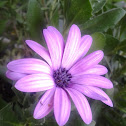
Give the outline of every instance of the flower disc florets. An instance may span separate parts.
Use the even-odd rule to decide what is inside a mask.
[[[72,77],[72,75],[68,72],[69,71],[64,68],[59,68],[59,69],[54,71],[53,73],[53,77],[55,82],[57,86],[62,87],[67,87]]]

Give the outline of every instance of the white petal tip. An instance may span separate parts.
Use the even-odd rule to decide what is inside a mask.
[[[33,115],[34,119],[39,119],[35,114]]]
[[[16,89],[22,91],[20,86],[16,83],[14,86]]]
[[[41,117],[34,111],[33,115],[34,119],[41,119]]]
[[[93,41],[92,36],[88,35],[84,35],[89,39],[91,40],[89,41]]]
[[[25,40],[25,43],[28,45],[32,42],[34,41],[30,40]]]
[[[113,87],[113,83],[109,80],[110,81],[108,89],[114,88]]]
[[[80,31],[79,27],[77,25],[73,24],[70,29],[75,29]]]
[[[48,26],[47,29],[56,29],[56,28],[52,26]]]
[[[92,119],[90,120],[85,121],[85,123],[89,125],[92,121]]]
[[[25,40],[26,44],[27,43],[31,40]]]
[[[110,107],[113,107],[113,104],[111,104]]]
[[[109,103],[107,105],[111,107],[113,107],[113,105],[112,101],[109,101]]]
[[[95,53],[99,55],[104,56],[104,54],[102,50],[97,50]]]
[[[75,24],[74,24],[70,27],[79,27]]]

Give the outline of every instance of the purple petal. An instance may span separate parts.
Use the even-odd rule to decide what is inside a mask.
[[[102,75],[106,74],[108,72],[107,68],[101,65],[96,65],[84,71],[79,74],[76,75],[89,74]]]
[[[90,48],[92,43],[92,37],[89,35],[85,35],[81,38],[81,42],[78,53],[76,53],[78,58],[78,59],[84,56],[85,54],[86,56],[86,54]]]
[[[51,67],[52,64],[48,50],[41,45],[34,41],[30,40],[26,40],[27,45],[39,55],[48,62],[48,63]]]
[[[47,90],[52,88],[55,87],[55,84],[51,76],[47,74],[43,74],[44,73],[40,74],[36,74],[28,75],[17,81],[16,85],[15,83],[15,88],[23,92],[37,92]]]
[[[53,107],[54,93],[55,89],[54,88],[52,89],[45,92],[45,93],[39,101],[35,108],[34,113],[33,115],[35,119],[40,119],[44,117],[50,113],[52,111]]]
[[[100,100],[104,103],[110,106],[111,107],[113,107],[113,104],[111,100],[105,92],[100,89],[96,87],[89,86],[85,86],[76,84],[73,84],[71,88],[73,88],[77,90],[82,93],[88,97],[92,98],[93,99]]]
[[[10,71],[9,69],[6,73],[6,75],[9,79],[14,80],[18,80],[22,78],[28,74],[19,73]]]
[[[71,107],[71,103],[69,97],[65,91],[61,88],[57,87],[55,92],[54,99],[54,110],[55,118],[58,124],[58,125],[62,126],[65,125],[69,118],[70,114]]]
[[[93,91],[92,86],[87,86],[75,84],[73,84],[71,88],[75,88],[73,89],[77,90],[82,93],[88,97],[93,98],[91,99],[102,100],[107,100],[105,97],[98,93],[94,90]],[[94,89],[95,89],[95,88],[94,87]]]
[[[77,25],[72,25],[70,29],[66,44],[63,56],[62,63],[62,67],[68,69],[76,62],[78,57],[76,56],[76,52],[77,53],[80,46],[81,40],[81,35],[80,30]]]
[[[64,41],[62,36],[59,31],[54,28],[55,27],[49,26],[48,28],[43,30],[43,33],[48,47],[50,55],[52,61],[53,67],[55,70],[59,68],[61,64],[62,54],[63,56]]]
[[[94,87],[89,87],[93,89],[91,90],[93,90],[99,94],[100,95],[104,96],[107,100],[101,100],[101,101],[111,107],[113,107],[113,104],[111,100],[106,93],[102,90],[98,88]]]
[[[113,107],[113,104],[111,100],[106,93],[102,90],[98,88],[90,86],[87,87],[89,88],[93,91],[98,93],[96,94],[98,94],[104,97],[106,100],[101,100],[101,101],[111,107]]]
[[[103,51],[99,50],[97,51],[96,51],[88,55],[79,61],[70,69],[70,72],[72,75],[76,74],[74,75],[80,74],[86,70],[98,64],[102,59],[104,54],[103,55]]]
[[[92,37],[90,35],[86,35],[82,37],[81,40],[80,46],[78,50],[78,53],[75,53],[74,58],[75,58],[75,62],[74,63],[78,61],[80,59],[85,55],[86,55],[86,54],[88,51],[92,43]]]
[[[13,62],[8,63],[7,68],[12,71],[22,73],[30,74],[37,73],[43,73],[41,72],[50,74],[51,72],[51,70],[48,64],[41,60],[33,58],[25,58],[27,59],[22,59],[11,61]]]
[[[72,81],[72,83],[86,85],[96,86],[97,87],[104,88],[108,89],[113,88],[113,85],[111,81],[104,77],[97,75],[82,75],[78,76],[73,76]]]
[[[86,98],[86,97],[76,90],[75,90],[71,88],[67,88],[66,90],[67,90],[73,101],[81,117],[86,124],[90,124],[92,120],[92,114],[90,106]]]

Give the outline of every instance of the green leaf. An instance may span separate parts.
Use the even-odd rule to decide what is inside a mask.
[[[125,8],[126,4],[126,0],[125,2],[121,0],[122,1],[117,1],[114,5],[120,8],[124,8],[123,7]]]
[[[126,40],[126,25],[121,27],[123,27],[123,28],[121,32],[120,39],[122,42],[125,38]]]
[[[104,49],[106,39],[104,34],[99,32],[95,32],[95,33],[91,35],[93,39],[92,46],[91,44],[91,49],[90,49],[92,53],[94,50],[103,50],[103,47]]]
[[[16,96],[17,100],[20,104],[23,104],[23,102],[25,95],[24,96],[23,92],[18,91],[15,87],[10,88],[12,89]]]
[[[41,39],[40,35],[41,37],[41,30],[42,20],[43,16],[42,15],[40,6],[38,2],[36,1],[38,0],[29,0],[28,6],[27,17],[27,27],[29,32],[32,39],[39,39],[37,40]]]
[[[126,58],[118,54],[116,54],[114,59],[115,59],[114,63],[115,61],[119,61],[120,64],[124,64],[124,63],[126,60]]]
[[[19,122],[16,115],[15,114],[12,110],[12,104],[10,103],[8,104],[3,108],[0,110],[0,125],[3,126],[21,126],[19,123]]]
[[[118,8],[114,9],[112,9],[92,19],[88,21],[82,25],[81,26],[83,30],[85,30],[86,33],[101,32],[106,31],[111,27],[117,24],[122,18],[125,14],[126,13],[125,10]]]
[[[20,122],[25,122],[27,118],[26,119],[23,111],[24,110],[25,110],[24,106],[23,108],[20,107],[18,103],[16,103],[13,108],[15,113],[18,118],[19,120],[20,118]]]
[[[53,14],[50,20],[51,20],[51,25],[55,27],[58,27],[59,23],[59,15],[58,11],[60,10],[56,9]]]
[[[18,22],[23,24],[24,21],[22,16],[20,15],[22,14],[16,13],[16,19]]]
[[[117,49],[118,50],[122,50],[120,51],[126,52],[126,39],[120,43]]]
[[[4,31],[6,27],[7,20],[0,20],[0,34],[1,36]]]
[[[123,116],[118,110],[112,109],[106,109],[106,111],[103,110],[102,115],[100,115],[102,119],[101,125],[102,124],[104,124],[106,126],[106,125],[113,126],[125,126],[126,124],[125,117],[123,117]]]
[[[4,107],[7,103],[0,97],[0,109]]]
[[[120,39],[122,42],[125,38],[126,40],[126,15],[125,15],[122,20],[121,24],[120,35]]]
[[[6,6],[4,5],[8,2],[6,1],[0,1],[0,8]]]
[[[91,6],[89,0],[65,0],[64,6],[65,6],[64,8],[66,20],[70,23],[70,25],[74,23],[78,24],[86,22],[91,16],[91,10],[92,12]]]
[[[121,75],[125,75],[126,77],[126,62],[125,62],[120,70]]]
[[[104,51],[106,55],[110,54],[115,51],[116,51],[116,48],[119,43],[119,40],[118,40],[112,36],[107,34],[105,35],[106,39],[106,44],[104,48]]]
[[[90,0],[93,10],[92,14],[93,13],[96,13],[102,9],[106,3],[106,0]]]
[[[125,89],[126,91],[126,86],[124,86],[124,87],[119,89],[119,91],[115,94],[114,98],[116,101],[116,106],[120,109],[124,111],[122,112],[126,112],[126,105],[125,107],[126,103],[126,96]]]

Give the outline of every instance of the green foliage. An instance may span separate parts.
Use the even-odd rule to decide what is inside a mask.
[[[118,40],[112,36],[107,34],[105,35],[106,37],[106,44],[104,50],[105,54],[107,55],[112,53],[116,53],[113,51],[116,51],[116,47],[118,46],[119,42],[119,40]]]
[[[6,103],[1,97],[0,100],[0,111],[6,104]]]
[[[8,2],[6,1],[1,1],[0,4],[0,8],[6,6],[4,5]]]
[[[67,24],[68,23],[70,23],[70,25],[74,23],[79,24],[81,24],[87,21],[91,16],[91,10],[92,12],[91,6],[89,0],[77,0],[79,1],[73,0],[65,0],[65,4],[64,2],[65,5],[64,10]]]
[[[126,16],[124,16],[123,20],[121,22],[120,35],[120,40],[122,41],[126,39],[126,27],[125,23],[126,19]]]
[[[124,52],[126,52],[126,39],[124,40],[119,44],[118,49],[119,51],[119,49]]]
[[[7,20],[1,20],[0,23],[0,35],[3,33],[6,27]]]
[[[0,122],[1,126],[21,126],[19,123],[18,119],[17,118],[17,117],[12,110],[12,104],[10,103],[8,104],[0,110]]]
[[[92,12],[93,14],[98,12],[103,9],[104,5],[106,4],[106,0],[90,0],[93,10]]]
[[[93,52],[95,50],[103,50],[104,46],[105,46],[106,38],[104,34],[99,32],[96,32],[91,35],[93,39],[92,45],[90,50]]]
[[[84,31],[85,29],[86,33],[101,32],[107,31],[107,30],[118,23],[122,18],[125,14],[126,13],[125,10],[118,8],[114,9],[113,9],[103,13],[103,14],[97,16],[88,21],[82,25],[81,26],[83,29]]]
[[[37,0],[29,0],[27,14],[27,21],[26,19],[27,23],[26,21],[28,29],[28,30],[30,34],[30,35],[32,38],[33,39],[38,39],[39,40],[40,39],[41,41],[41,36],[40,38],[41,32],[40,33],[41,29],[43,16],[42,13],[41,8]]]
[[[51,20],[52,27],[53,26],[58,27],[58,22],[59,24],[58,20],[59,22],[59,12],[58,14],[59,10],[57,9],[56,9],[53,14],[50,20]]]

